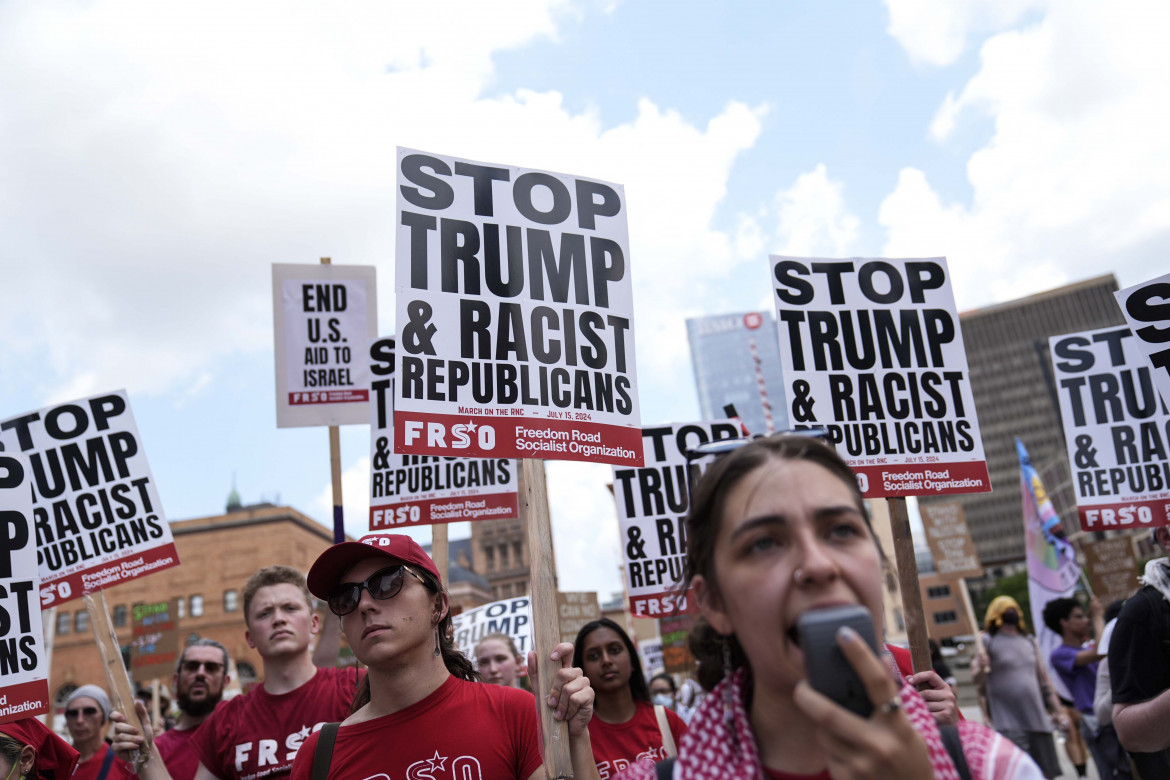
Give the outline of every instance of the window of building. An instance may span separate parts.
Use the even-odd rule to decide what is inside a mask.
[[[955,623],[959,620],[956,611],[952,610],[940,612],[934,613],[933,617],[936,625]]]
[[[198,594],[190,596],[190,613],[191,617],[199,617],[203,615],[203,596]]]
[[[70,613],[62,611],[57,613],[57,618],[56,633],[59,635],[65,635],[70,633],[72,621],[72,617]]]
[[[122,627],[126,625],[128,612],[125,604],[115,605],[113,612],[113,623],[115,627]]]
[[[65,707],[69,697],[79,686],[72,683],[66,683],[58,690],[53,699],[55,707],[60,708]]]
[[[238,590],[231,589],[224,592],[224,599],[223,603],[225,612],[233,612],[238,610],[239,606],[239,594]]]
[[[186,617],[186,602],[185,598],[181,597],[176,597],[177,607],[177,612],[180,619]]]
[[[485,549],[487,570],[491,572],[495,570],[495,564],[494,547],[490,545],[485,545],[484,550]]]
[[[240,683],[254,683],[258,682],[258,676],[254,666],[250,662],[241,660],[236,662],[236,668]]]
[[[950,586],[945,584],[927,588],[928,598],[934,599],[950,597],[951,593]]]
[[[83,609],[75,612],[74,622],[75,628],[75,633],[82,633],[88,630],[89,624],[89,616],[87,611]]]

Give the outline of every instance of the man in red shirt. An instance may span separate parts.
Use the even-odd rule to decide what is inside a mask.
[[[110,713],[110,702],[105,690],[96,685],[89,684],[78,687],[69,697],[65,709],[66,725],[75,749],[79,752],[80,758],[73,775],[78,780],[133,780],[133,771],[129,764],[121,758],[115,756],[113,751],[104,740]]]
[[[244,586],[243,599],[247,643],[258,651],[264,663],[264,683],[248,693],[223,702],[209,715],[189,739],[200,760],[194,780],[278,780],[287,776],[302,741],[326,723],[346,718],[359,680],[356,668],[320,668],[313,662],[327,657],[336,659],[340,638],[338,630],[326,631],[314,655],[310,643],[321,627],[302,573],[287,566],[270,566],[255,573]],[[168,780],[170,776],[156,750],[139,770],[140,780]],[[119,721],[116,727],[116,746],[129,749],[138,733]]]
[[[175,727],[157,736],[154,741],[173,780],[193,780],[200,762],[199,756],[190,740],[195,731],[214,710],[222,699],[224,686],[229,681],[227,649],[220,643],[210,638],[202,638],[189,643],[180,655],[173,679],[173,684],[180,715]]]

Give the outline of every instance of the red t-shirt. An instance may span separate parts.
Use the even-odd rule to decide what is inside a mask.
[[[368,721],[339,728],[328,773],[330,780],[360,780],[377,777],[401,780],[408,778],[473,778],[487,780],[527,779],[541,767],[535,706],[531,693],[503,686],[470,682],[451,675],[439,688],[420,701],[400,711]],[[290,780],[310,780],[313,756],[319,735],[315,733],[306,740],[293,766]]]
[[[614,724],[605,723],[595,716],[591,719],[588,727],[593,754],[600,777],[604,780],[615,775],[638,761],[656,762],[666,757],[661,731],[652,705],[641,701],[635,701],[636,710],[634,716],[624,723]],[[668,709],[664,711],[677,749],[678,742],[687,729],[685,723],[672,711]]]
[[[111,750],[109,744],[103,743],[96,753],[87,761],[79,762],[72,776],[72,780],[96,780],[99,774],[107,752]],[[137,780],[137,776],[130,764],[115,756],[111,764],[106,780]]]
[[[298,749],[310,733],[328,722],[340,721],[347,717],[359,679],[357,668],[319,668],[313,678],[293,691],[278,695],[268,693],[261,685],[247,694],[223,701],[193,734],[189,742],[203,765],[221,780],[256,780],[287,775]]]
[[[172,780],[193,780],[200,762],[199,756],[190,740],[197,728],[183,730],[173,728],[154,738],[155,744]]]

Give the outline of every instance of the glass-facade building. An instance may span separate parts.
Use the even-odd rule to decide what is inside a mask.
[[[789,427],[775,320],[770,312],[748,312],[687,319],[687,326],[692,362],[703,420],[724,419],[724,406],[732,403],[750,433],[764,433]]]

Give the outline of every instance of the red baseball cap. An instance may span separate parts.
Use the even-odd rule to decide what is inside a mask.
[[[344,542],[331,546],[322,553],[309,570],[306,580],[309,591],[318,598],[327,599],[330,593],[340,582],[345,571],[358,562],[372,556],[383,556],[388,559],[412,565],[430,573],[442,586],[441,577],[432,559],[412,537],[400,534],[370,534],[355,542]]]

